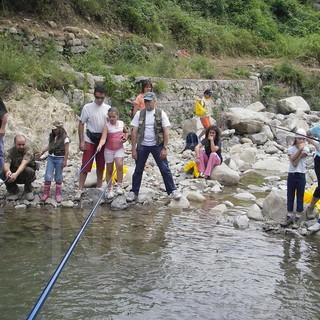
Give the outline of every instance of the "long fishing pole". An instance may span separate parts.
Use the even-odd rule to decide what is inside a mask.
[[[108,187],[112,180],[113,176],[112,176],[110,180],[106,185],[103,190],[99,198],[86,219],[80,230],[71,244],[67,252],[57,268],[54,273],[50,280],[44,289],[41,295],[34,306],[27,318],[27,320],[31,320],[35,319],[45,301],[58,278],[65,265],[72,253],[85,229],[90,221],[93,215],[104,195]]]
[[[288,129],[270,124],[269,123],[257,120],[253,120],[253,122],[257,122],[262,123],[271,127],[273,127],[280,130],[288,132],[292,134],[296,134],[296,132],[294,132]],[[298,133],[298,135],[309,139],[314,140],[318,142],[320,142],[320,140],[311,136],[309,136],[302,134]]]

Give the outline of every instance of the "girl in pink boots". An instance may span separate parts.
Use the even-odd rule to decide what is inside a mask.
[[[211,176],[212,171],[213,167],[222,163],[221,149],[220,130],[217,126],[213,125],[208,127],[205,132],[205,138],[195,147],[196,157],[196,162],[198,166],[200,172],[200,176],[207,179]],[[206,150],[200,150],[203,146]]]
[[[64,128],[63,127],[63,123],[59,121],[55,121],[52,126],[52,131],[49,136],[49,143],[46,148],[36,155],[38,157],[42,156],[47,150],[49,153],[47,160],[47,163],[45,175],[44,192],[41,198],[42,201],[46,201],[50,194],[51,183],[53,176],[56,184],[56,189],[55,198],[57,202],[61,202],[62,176],[62,172],[67,163],[69,152],[69,143],[70,141]]]

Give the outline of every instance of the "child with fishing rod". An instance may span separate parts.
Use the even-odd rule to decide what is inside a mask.
[[[306,131],[306,135],[314,137],[317,138],[317,142],[315,141],[310,142],[315,146],[316,150],[316,152],[314,156],[314,169],[317,177],[318,185],[313,193],[311,201],[306,211],[306,217],[309,219],[314,219],[316,216],[314,212],[314,208],[316,204],[320,198],[320,139],[320,125],[318,125]],[[318,219],[316,223],[308,228],[308,230],[312,232],[316,232],[320,230],[320,220],[318,216]]]
[[[125,154],[123,144],[127,141],[128,137],[128,131],[123,121],[119,119],[119,110],[115,107],[111,107],[108,111],[108,120],[103,129],[101,138],[96,151],[100,151],[104,147],[104,155],[107,169],[106,179],[108,187],[106,198],[110,199],[114,198],[115,194],[120,195],[124,193],[123,188],[123,168],[124,156]],[[113,189],[112,180],[114,168],[114,163],[116,167],[117,177],[117,182]]]
[[[293,227],[297,228],[303,211],[303,201],[305,189],[306,181],[306,158],[310,151],[306,144],[306,131],[300,127],[296,132],[293,144],[288,150],[288,154],[290,162],[289,167],[287,182],[287,212],[286,221],[280,225],[283,227],[288,227],[289,225],[293,225]],[[296,213],[294,213],[294,203],[296,197]]]
[[[46,148],[41,151],[34,156],[41,157],[47,150],[49,153],[45,173],[44,192],[41,198],[42,201],[46,201],[49,198],[52,179],[54,178],[56,185],[55,196],[55,200],[60,203],[62,199],[61,197],[62,183],[63,179],[62,175],[63,169],[67,164],[69,153],[69,146],[70,140],[65,130],[61,121],[54,121],[51,129],[53,129],[49,135],[49,142]]]

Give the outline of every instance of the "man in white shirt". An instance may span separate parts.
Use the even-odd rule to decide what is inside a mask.
[[[94,91],[94,101],[87,104],[83,107],[81,114],[78,128],[79,142],[79,147],[82,152],[83,150],[82,167],[79,179],[79,191],[76,196],[76,198],[80,198],[83,191],[87,173],[91,171],[93,161],[93,157],[97,149],[97,147],[101,137],[102,130],[107,121],[108,115],[108,111],[111,106],[104,103],[106,96],[106,92],[104,88],[97,86]],[[104,153],[103,151],[99,151],[95,156],[97,168],[97,188],[102,187],[103,171],[105,166]],[[85,129],[85,124],[86,126],[86,132]]]
[[[167,159],[167,147],[169,139],[169,130],[170,122],[165,112],[159,109],[156,109],[156,96],[154,92],[147,92],[144,96],[145,109],[138,111],[135,115],[131,123],[133,127],[131,132],[132,150],[132,158],[136,161],[136,165],[132,180],[132,188],[127,197],[127,202],[135,201],[138,196],[141,184],[144,167],[150,153],[151,153],[158,166],[164,181],[166,192],[176,200],[181,198],[180,192],[176,189]]]

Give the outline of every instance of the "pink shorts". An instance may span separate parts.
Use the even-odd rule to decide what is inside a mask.
[[[83,168],[86,164],[86,166],[82,171],[82,172],[87,173],[91,171],[92,166],[94,158],[93,155],[94,155],[96,151],[97,145],[86,142],[85,143],[86,149],[83,154],[82,160],[82,164],[81,168]],[[104,154],[103,149],[95,155],[95,157],[97,168],[103,170],[105,166]],[[91,160],[90,161],[90,162],[87,161]]]

